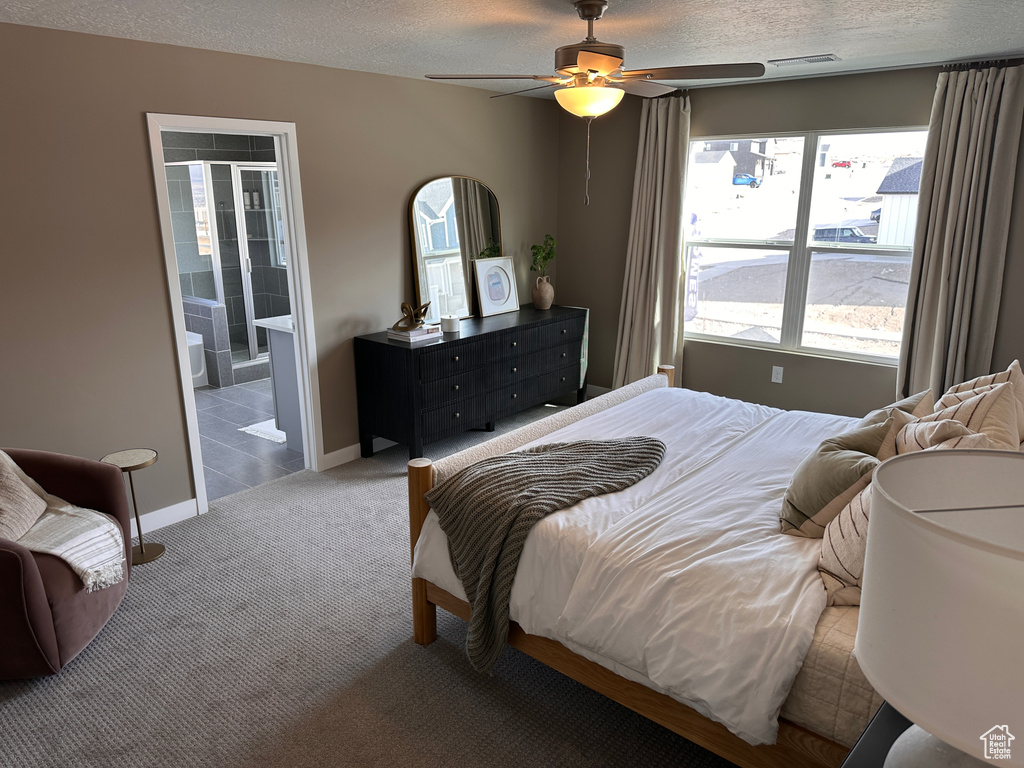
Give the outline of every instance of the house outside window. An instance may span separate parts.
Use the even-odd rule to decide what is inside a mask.
[[[927,132],[917,128],[890,131],[809,133],[781,136],[704,138],[690,143],[684,203],[686,278],[685,336],[691,338],[889,363],[898,359],[908,289],[921,166]]]

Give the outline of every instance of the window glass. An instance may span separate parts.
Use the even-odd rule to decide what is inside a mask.
[[[811,257],[802,339],[803,346],[826,350],[898,358],[909,284],[911,255],[891,256],[860,253],[812,252]]]
[[[702,139],[691,143],[684,203],[685,236],[688,261],[684,334],[711,336],[852,357],[893,360],[898,358],[907,296],[922,162],[927,136],[926,130],[817,134],[790,137]]]
[[[696,280],[688,281],[687,302],[688,308],[685,327],[687,331],[755,341],[779,343],[782,325],[783,303],[789,258],[787,250],[763,250],[711,247],[690,247],[689,252],[689,269],[696,274]]]
[[[821,135],[818,140],[814,166],[809,240],[814,243],[869,245],[883,247],[911,247],[913,243],[922,162],[927,131]]]
[[[792,241],[796,220],[804,139],[800,137],[692,142],[687,166],[684,219],[687,223],[696,220],[704,237],[718,239]]]

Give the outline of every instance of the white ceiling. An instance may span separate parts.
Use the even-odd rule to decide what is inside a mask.
[[[415,78],[438,73],[552,74],[555,47],[582,41],[587,32],[569,0],[521,0],[501,3],[476,0],[131,0],[0,0],[0,22],[46,27]],[[1011,57],[1024,55],[1024,0],[652,0],[610,0],[609,8],[595,26],[596,38],[626,46],[625,69],[737,62],[765,62],[768,71],[763,79],[778,79],[970,60]],[[841,62],[776,68],[767,60],[834,52]],[[527,81],[470,81],[468,85],[507,92],[536,85]]]

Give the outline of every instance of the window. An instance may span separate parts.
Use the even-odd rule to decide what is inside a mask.
[[[690,144],[684,207],[687,276],[685,336],[872,360],[891,360],[898,357],[907,295],[922,160],[926,138],[924,129],[866,133],[814,133],[775,137],[703,139]]]

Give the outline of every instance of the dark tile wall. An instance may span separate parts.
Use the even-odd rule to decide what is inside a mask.
[[[176,162],[202,160],[233,162],[272,162],[276,160],[273,137],[264,136],[249,136],[229,134],[216,134],[173,132],[162,132],[162,141],[165,162]]]
[[[170,207],[173,239],[182,295],[210,299],[216,298],[216,293],[211,256],[200,253],[194,210],[192,186],[188,166],[171,166],[166,168],[168,192]]]

